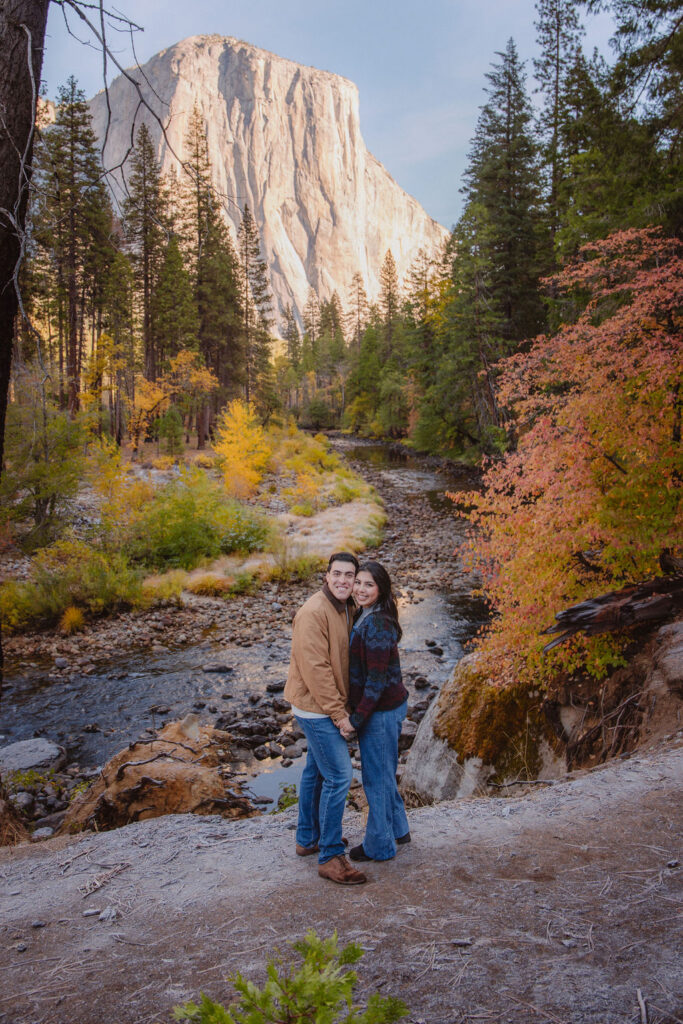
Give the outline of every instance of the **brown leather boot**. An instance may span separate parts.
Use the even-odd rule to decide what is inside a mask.
[[[301,857],[309,856],[314,854],[319,851],[319,847],[317,843],[310,847],[305,847],[299,844],[296,844],[296,854]]]
[[[319,852],[319,846],[317,842],[309,848],[296,843],[296,854],[301,857],[309,856]],[[342,837],[342,841],[346,847],[348,844],[348,840],[346,837]]]
[[[340,854],[332,858],[328,861],[318,866],[318,872],[320,876],[342,885],[358,885],[366,882],[367,878],[365,874],[355,869],[349,862],[345,856]]]

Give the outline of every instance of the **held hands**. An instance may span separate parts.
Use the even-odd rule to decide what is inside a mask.
[[[343,738],[347,740],[351,739],[354,735],[355,731],[351,723],[348,715],[337,724]]]

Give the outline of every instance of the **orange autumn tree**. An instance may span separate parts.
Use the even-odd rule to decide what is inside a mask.
[[[581,600],[657,574],[659,552],[681,542],[681,402],[683,279],[680,244],[653,229],[623,231],[584,247],[572,264],[548,282],[566,319],[553,336],[536,337],[529,350],[501,362],[500,398],[512,412],[511,428],[517,445],[500,461],[487,463],[483,493],[451,495],[463,510],[465,505],[473,528],[466,546],[466,560],[483,574],[484,589],[497,616],[479,645],[482,670],[497,685],[546,682],[561,673],[585,669],[598,678],[623,661],[624,637],[576,637],[546,657],[541,654],[545,639],[538,635],[560,610]]]

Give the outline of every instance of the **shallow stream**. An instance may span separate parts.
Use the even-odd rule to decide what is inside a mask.
[[[71,759],[83,766],[98,766],[146,730],[194,711],[207,720],[236,709],[247,718],[260,699],[278,693],[286,677],[289,654],[289,630],[287,621],[267,639],[244,647],[217,631],[209,632],[201,643],[169,651],[139,650],[80,674],[78,668],[64,678],[49,678],[50,666],[36,664],[8,665],[3,695],[0,745],[41,734],[65,746]],[[412,698],[422,699],[429,690],[414,695],[411,683],[421,675],[432,692],[442,684],[461,655],[465,644],[486,617],[483,606],[467,597],[468,587],[438,586],[438,558],[451,558],[458,528],[444,491],[455,484],[439,471],[425,468],[419,460],[394,457],[381,445],[344,445],[344,453],[361,473],[371,479],[386,501],[389,520],[379,557],[388,562],[393,579],[403,581],[398,590],[401,621],[404,632],[401,648],[402,664]],[[247,774],[249,787],[256,796],[277,799],[283,785],[298,781],[303,765],[303,757],[285,769],[277,759],[238,765]],[[431,564],[410,564],[409,529],[423,542],[435,515],[448,539],[446,551],[436,549]],[[301,602],[316,588],[316,582],[301,586]],[[267,597],[275,607],[279,595],[275,587]],[[254,609],[257,616],[265,598],[262,592]],[[392,507],[403,525],[397,527]]]

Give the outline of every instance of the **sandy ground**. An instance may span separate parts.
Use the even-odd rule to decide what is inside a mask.
[[[680,738],[518,798],[466,800],[410,811],[413,844],[401,848],[394,862],[368,865],[369,884],[345,889],[318,878],[314,860],[294,857],[295,811],[232,823],[213,817],[169,817],[132,825],[114,832],[0,850],[0,1021],[4,1024],[80,1024],[168,1022],[174,1005],[204,992],[227,1002],[232,992],[226,977],[236,970],[263,981],[266,957],[314,927],[323,936],[337,929],[341,939],[359,941],[367,952],[358,966],[361,998],[374,991],[402,996],[415,1024],[472,1024],[486,1022],[570,1024],[672,1024],[683,1020],[683,959],[681,955],[683,776],[683,742]],[[361,816],[350,812],[345,826],[352,843],[363,837]],[[108,922],[87,913],[108,910],[116,917]]]

